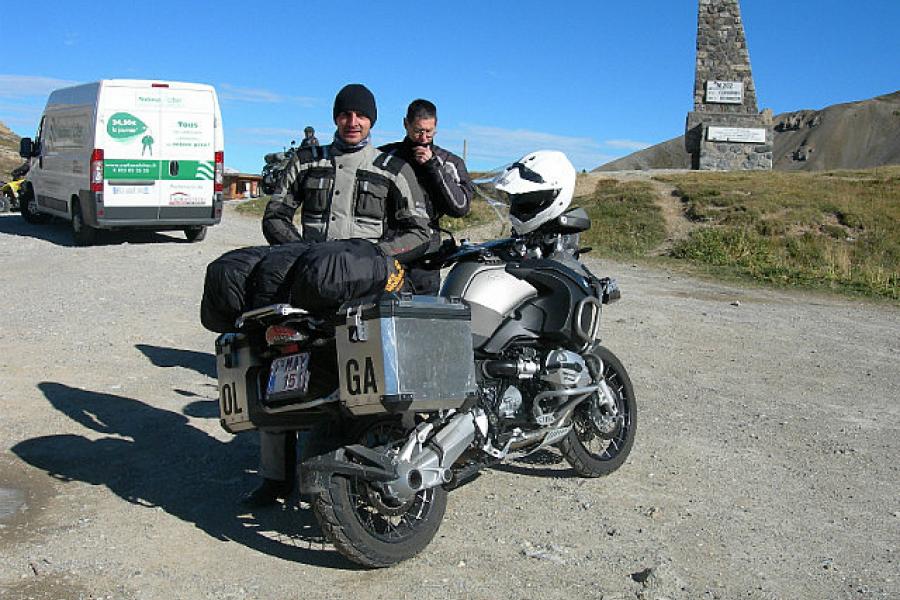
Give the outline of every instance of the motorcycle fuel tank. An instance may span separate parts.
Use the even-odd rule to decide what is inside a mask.
[[[445,297],[460,297],[471,307],[473,346],[478,349],[490,338],[508,315],[524,301],[537,295],[537,290],[532,285],[506,272],[505,264],[459,263],[448,274],[440,294]]]

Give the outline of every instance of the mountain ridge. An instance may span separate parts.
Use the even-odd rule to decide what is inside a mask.
[[[782,171],[817,171],[822,170],[867,168],[900,163],[900,90],[868,99],[836,104],[817,110],[805,109],[783,113],[774,117],[773,168]],[[690,156],[684,148],[684,139],[682,135],[638,151],[595,168],[594,172],[622,170],[689,169],[691,165]]]

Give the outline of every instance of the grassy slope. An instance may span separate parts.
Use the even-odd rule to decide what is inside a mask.
[[[757,280],[779,284],[824,288],[900,300],[900,165],[859,171],[835,171],[819,173],[786,173],[772,172],[692,173],[662,176],[658,179],[675,185],[690,218],[704,225],[674,247],[673,257]]]

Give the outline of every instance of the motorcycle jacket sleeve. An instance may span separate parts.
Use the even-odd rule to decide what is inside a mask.
[[[262,222],[262,228],[264,236],[271,245],[276,245],[299,241],[302,237],[292,221],[303,200],[301,184],[307,166],[301,159],[301,153],[297,153],[292,158],[282,174],[276,187],[276,191],[266,206]]]
[[[376,161],[376,165],[396,173],[396,177],[391,178],[386,213],[387,228],[378,245],[387,255],[395,258],[403,263],[408,263],[424,255],[428,248],[431,236],[428,214],[423,193],[410,166],[401,159],[383,153]]]
[[[468,214],[472,197],[474,193],[474,186],[463,161],[455,155],[434,145],[433,150],[433,157],[424,164],[424,170],[431,183],[428,187],[432,192],[431,202],[436,213],[456,217],[462,217]]]

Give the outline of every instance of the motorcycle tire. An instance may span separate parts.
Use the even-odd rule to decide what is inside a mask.
[[[557,445],[566,460],[579,476],[593,478],[607,475],[618,469],[624,462],[629,454],[634,442],[637,423],[637,408],[632,383],[621,361],[610,351],[600,345],[590,353],[603,362],[603,377],[613,394],[619,415],[609,422],[613,426],[604,430],[599,427],[591,416],[593,398],[578,405],[573,415],[573,429]]]
[[[351,561],[370,568],[381,568],[391,566],[417,555],[431,542],[441,523],[446,509],[447,492],[442,486],[420,491],[410,500],[400,505],[393,505],[378,496],[370,485],[360,478],[341,475],[333,475],[325,491],[317,494],[313,502],[314,513],[324,534],[340,553]],[[371,427],[360,442],[370,447],[384,445],[384,431],[380,437]],[[390,442],[406,438],[405,431],[394,423],[387,424]],[[385,427],[383,422],[373,427]]]

